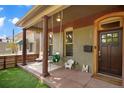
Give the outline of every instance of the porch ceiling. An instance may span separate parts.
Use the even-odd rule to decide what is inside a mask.
[[[75,6],[71,6],[63,10],[63,24],[70,21],[78,19],[82,17],[87,17],[85,16],[93,15],[106,10],[109,9],[111,9],[118,6],[110,5],[73,5]],[[58,15],[58,13],[57,13],[53,15],[53,25],[55,26],[59,26],[60,25],[59,22],[56,21],[56,19]],[[34,27],[42,28],[42,22],[40,22],[36,24],[35,23]],[[52,27],[51,22],[52,24],[51,19],[50,17],[49,22],[49,28],[51,28]]]
[[[69,6],[65,5],[57,5],[59,6],[55,5],[50,6],[52,5],[46,5],[42,6],[40,5],[38,6],[34,6],[23,18],[16,23],[16,25],[21,27],[28,28],[32,26],[34,27],[35,23],[37,26],[37,23],[42,22],[42,17],[46,15],[49,16],[50,16],[58,12],[59,11],[60,11],[70,6],[68,5]]]

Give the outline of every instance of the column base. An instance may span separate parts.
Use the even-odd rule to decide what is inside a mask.
[[[28,64],[24,63],[21,65],[24,66]]]
[[[44,77],[50,76],[51,75],[47,72],[48,73],[42,73],[41,75]]]

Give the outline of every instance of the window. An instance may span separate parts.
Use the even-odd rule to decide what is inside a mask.
[[[107,35],[107,43],[112,43],[112,34],[110,33],[108,34]]]
[[[114,45],[118,45],[119,41],[119,33],[115,32],[114,34],[113,32],[113,43]]]
[[[66,46],[66,56],[73,56],[73,32],[71,31],[67,31],[69,32],[66,32],[65,42]]]
[[[53,52],[53,33],[49,33],[49,51],[48,49],[49,53],[49,56],[52,56]]]
[[[33,50],[33,43],[29,43],[29,52],[32,52]]]
[[[22,45],[19,45],[19,48],[21,52],[22,50]]]
[[[102,34],[101,39],[102,44],[109,44],[118,45],[119,41],[118,33],[119,34],[118,32],[114,32],[112,33]]]
[[[101,28],[105,29],[109,29],[113,28],[120,27],[120,21],[114,21],[116,22],[106,23],[101,24]]]

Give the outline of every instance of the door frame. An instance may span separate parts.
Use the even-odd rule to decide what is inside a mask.
[[[124,30],[124,12],[112,12],[114,13],[107,14],[99,18],[94,21],[94,26],[93,41],[93,47],[94,45],[93,50],[93,74],[96,75],[97,75],[98,71],[98,45],[99,47],[98,42],[99,38],[98,37],[98,32],[102,30],[100,30],[101,28],[100,27],[100,23],[106,21],[120,20],[121,22],[120,26],[123,28],[122,35],[122,84],[124,87],[124,55],[123,57],[124,53],[124,41],[123,43],[124,39],[124,32],[123,34]]]

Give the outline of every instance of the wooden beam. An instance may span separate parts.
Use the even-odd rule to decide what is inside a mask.
[[[26,30],[29,30],[38,32],[42,32],[43,31],[42,28],[35,27],[31,27]]]
[[[42,69],[43,72],[42,73],[43,77],[49,76],[48,69],[48,16],[44,16],[43,19],[43,71]]]
[[[26,56],[27,52],[26,41],[26,29],[24,27],[23,32],[23,65],[26,65]]]

